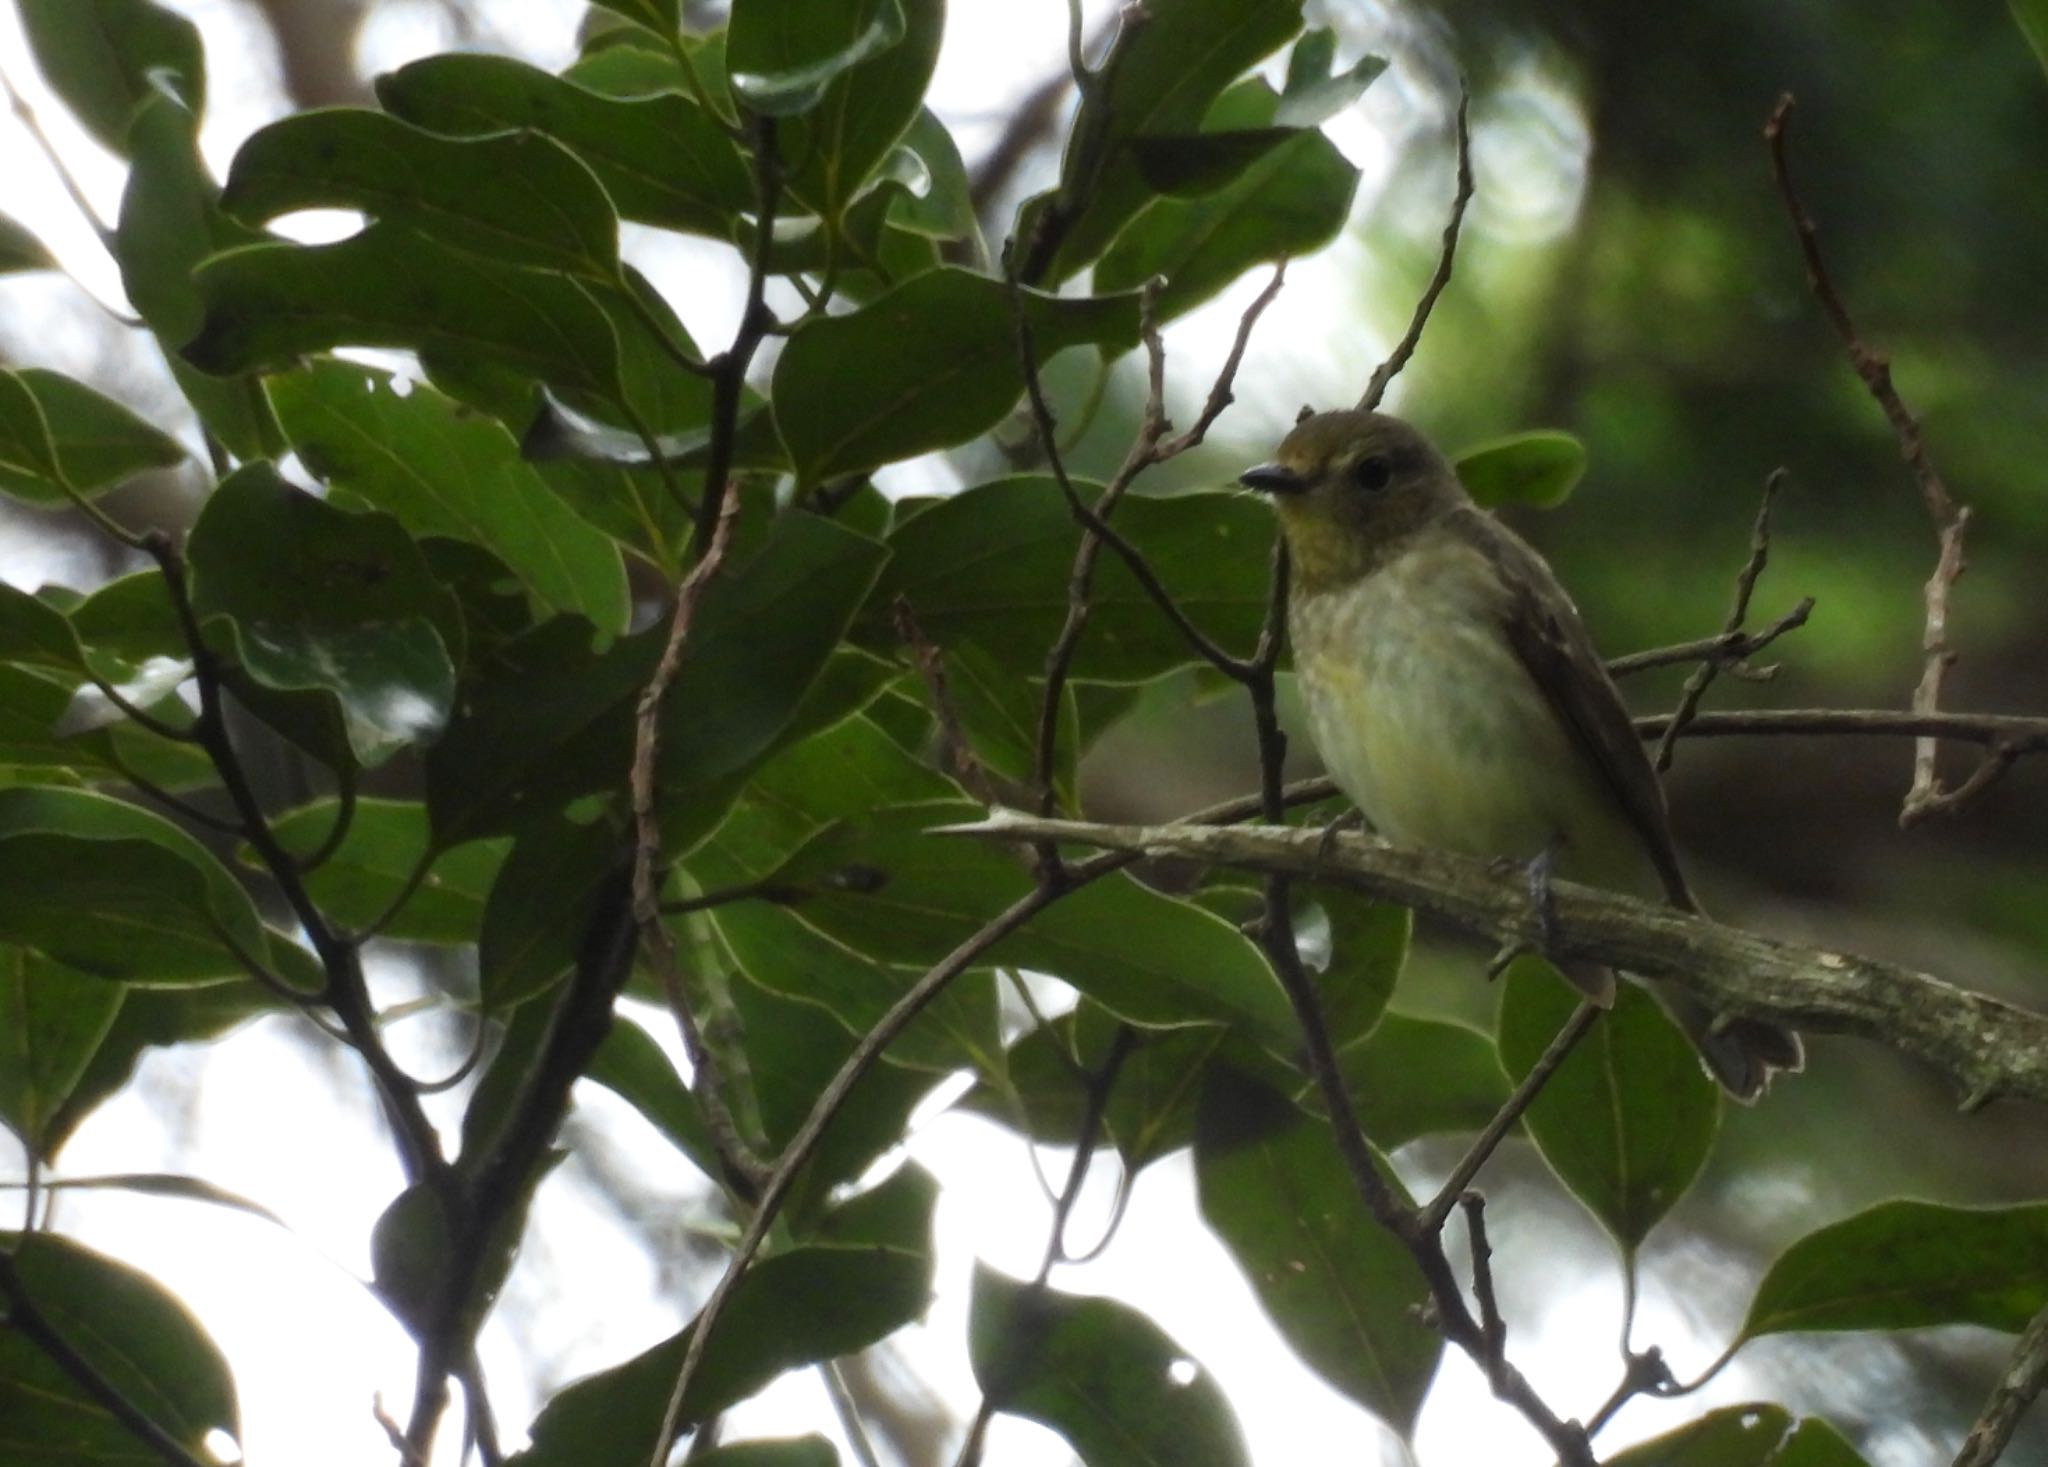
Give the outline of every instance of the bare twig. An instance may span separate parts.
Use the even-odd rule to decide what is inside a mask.
[[[1754,590],[1769,557],[1771,509],[1786,476],[1781,468],[1767,477],[1753,527],[1749,556],[1736,578],[1733,600],[1721,634],[1724,639],[1738,636],[1746,619]],[[1678,738],[1697,713],[1705,693],[1727,662],[1709,657],[1698,664],[1686,681],[1680,700],[1654,752],[1653,765],[1660,774],[1670,767]],[[1810,600],[1802,604],[1801,612],[1811,608]]]
[[[1895,964],[1767,937],[1653,903],[1568,882],[1555,882],[1556,922],[1550,951],[1554,960],[1603,964],[1645,977],[1670,979],[1718,1012],[1779,1022],[1797,1030],[1862,1036],[1927,1064],[1954,1079],[1966,1109],[2003,1097],[2048,1104],[2048,1016]],[[1327,841],[1316,829],[1190,825],[1135,826],[1055,820],[999,809],[984,822],[943,833],[1030,842],[1054,841],[1158,857],[1176,857],[1247,872],[1327,881],[1453,924],[1497,943],[1526,936],[1530,912],[1517,877],[1495,873],[1485,861],[1398,846],[1351,834]]]
[[[1777,188],[1798,240],[1810,288],[1841,339],[1851,365],[1883,412],[1918,486],[1938,537],[1936,567],[1924,586],[1923,666],[1911,703],[1915,713],[1928,714],[1938,710],[1943,679],[1955,656],[1948,643],[1949,601],[1954,584],[1965,568],[1964,541],[1972,514],[1968,507],[1957,504],[1926,450],[1920,423],[1901,398],[1892,380],[1888,358],[1865,344],[1828,272],[1818,245],[1817,228],[1793,189],[1786,153],[1785,136],[1795,104],[1792,94],[1782,94],[1764,129]],[[1944,792],[1937,771],[1938,741],[1924,737],[1916,743],[1912,782],[1901,809],[1900,824],[1910,826],[1934,813],[1955,810],[1962,801],[1962,791]],[[2010,761],[1986,761],[1968,781],[1971,795],[1996,780]]]
[[[1814,607],[1813,597],[1806,597],[1760,632],[1726,631],[1710,637],[1624,655],[1606,661],[1607,671],[1617,678],[1663,666],[1708,660],[1722,666],[1729,674],[1752,681],[1768,681],[1777,674],[1775,665],[1760,668],[1747,666],[1747,660],[1784,635],[1805,625]]]
[[[970,742],[949,689],[942,650],[925,635],[908,598],[898,595],[892,606],[893,621],[899,638],[908,649],[923,683],[939,729],[942,761],[950,773],[974,797],[988,803],[993,799],[994,785]]]
[[[2037,1314],[2022,1333],[2004,1373],[1954,1461],[1953,1467],[1993,1467],[2009,1444],[2020,1419],[2048,1382],[2048,1308]]]
[[[1438,299],[1450,279],[1463,219],[1474,189],[1470,150],[1469,91],[1461,85],[1456,117],[1457,181],[1452,209],[1442,235],[1440,254],[1436,269],[1418,301],[1409,326],[1386,360],[1376,368],[1357,406],[1364,411],[1377,410],[1390,383],[1409,361]]]
[[[749,1190],[759,1189],[768,1168],[746,1140],[727,1105],[724,1078],[717,1053],[704,1039],[679,969],[674,941],[662,917],[660,890],[664,867],[658,816],[658,765],[661,708],[678,674],[694,615],[704,590],[725,557],[740,498],[728,488],[708,545],[677,591],[663,653],[637,704],[634,754],[630,782],[635,834],[632,885],[633,917],[676,1022],[693,1070],[693,1088],[722,1161]]]
[[[1505,1365],[1506,1325],[1499,1311],[1491,1270],[1492,1253],[1484,1218],[1485,1203],[1482,1194],[1468,1191],[1459,1193],[1458,1202],[1466,1217],[1469,1250],[1472,1262],[1474,1299],[1478,1306],[1482,1349],[1481,1362],[1496,1393],[1502,1388],[1497,1372]]]

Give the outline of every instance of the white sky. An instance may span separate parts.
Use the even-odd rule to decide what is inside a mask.
[[[63,1175],[181,1169],[245,1194],[284,1215],[291,1235],[237,1214],[127,1195],[71,1194],[58,1210],[63,1232],[146,1270],[185,1298],[235,1366],[249,1461],[311,1467],[384,1461],[392,1454],[370,1412],[374,1396],[403,1420],[411,1379],[411,1343],[364,1289],[369,1228],[400,1184],[360,1077],[346,1061],[322,1067],[270,1020],[213,1047],[152,1055],[137,1081],[87,1121],[65,1154]],[[1140,1182],[1118,1238],[1099,1262],[1055,1275],[1059,1288],[1118,1294],[1152,1315],[1221,1380],[1260,1464],[1401,1463],[1393,1438],[1293,1361],[1225,1252],[1199,1223],[1186,1156],[1155,1165]],[[531,1352],[550,1374],[580,1374],[617,1362],[679,1326],[693,1301],[661,1296],[652,1259],[585,1191],[560,1177],[544,1187],[510,1299],[546,1311],[538,1339],[513,1340],[500,1318],[485,1331],[482,1354],[509,1443],[530,1415],[525,1361]],[[921,1119],[908,1150],[948,1184],[938,1213],[939,1287],[927,1323],[897,1338],[901,1353],[964,1420],[976,1398],[964,1351],[966,1284],[976,1258],[1029,1277],[1043,1248],[1049,1211],[1015,1136],[966,1115],[936,1112]],[[1290,287],[1265,319],[1240,379],[1240,421],[1289,422],[1295,406],[1364,379],[1387,345],[1354,326],[1335,336],[1328,301],[1371,263],[1353,238],[1292,269]],[[1016,97],[1063,62],[1065,9],[1054,0],[955,0],[931,100],[975,158]],[[1573,116],[1532,84],[1526,100],[1537,123],[1480,133],[1481,207],[1501,233],[1542,236],[1569,226],[1583,180],[1584,138]],[[1542,1393],[1569,1412],[1589,1412],[1613,1383],[1620,1284],[1612,1270],[1587,1269],[1583,1290],[1513,1330],[1513,1355]],[[283,111],[260,24],[236,0],[171,0],[204,27],[212,83],[203,150],[219,172],[247,132]],[[1454,1354],[1422,1416],[1416,1451],[1422,1465],[1545,1463],[1550,1457],[1516,1416],[1492,1402],[1476,1369]],[[0,198],[103,300],[120,305],[119,279],[20,126],[0,121]],[[1368,210],[1409,132],[1441,125],[1440,105],[1398,64],[1331,133],[1364,172],[1358,209]],[[96,364],[81,327],[97,323],[66,280],[0,279],[0,328],[32,348],[34,363],[89,374]],[[123,171],[51,102],[28,60],[12,5],[0,7],[0,66],[29,100],[104,216],[115,213]],[[624,1104],[584,1086],[578,1099],[649,1186],[671,1193],[683,1214],[700,1205],[695,1177]],[[568,60],[578,0],[500,0],[477,6],[492,44],[550,66]],[[1198,364],[1216,363],[1260,278],[1249,279],[1169,333],[1177,392],[1192,401]],[[362,37],[361,60],[382,71],[449,44],[431,4],[387,0]],[[816,1379],[805,1373],[731,1414],[731,1436],[837,1430]],[[687,282],[664,256],[649,260],[704,341],[729,335],[737,272],[706,280],[707,250],[693,248]],[[1495,1219],[1501,1269],[1578,1273],[1591,1228],[1524,1230]],[[44,537],[0,530],[0,576],[26,586],[85,573]],[[1713,1353],[1652,1281],[1636,1338],[1662,1342],[1682,1375]],[[995,1467],[1057,1467],[1072,1455],[1050,1432],[1003,1418],[989,1441]],[[1707,1402],[1744,1398],[1740,1367],[1703,1398],[1631,1407],[1610,1444],[1689,1418]],[[1105,1165],[1075,1231],[1085,1237],[1108,1200]],[[11,1138],[0,1149],[0,1176],[20,1174]],[[454,1463],[460,1433],[450,1425],[439,1461]],[[439,1054],[419,1054],[422,1073],[445,1067]]]

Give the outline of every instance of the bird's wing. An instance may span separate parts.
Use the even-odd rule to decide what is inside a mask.
[[[1451,517],[1454,530],[1496,564],[1509,591],[1502,612],[1507,639],[1530,676],[1574,738],[1581,753],[1611,792],[1652,860],[1671,903],[1690,912],[1698,908],[1679,866],[1660,784],[1616,688],[1570,600],[1543,559],[1521,539],[1483,510],[1465,507]]]

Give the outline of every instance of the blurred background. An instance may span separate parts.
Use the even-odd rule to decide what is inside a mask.
[[[1452,182],[1450,119],[1460,73],[1471,82],[1478,186],[1452,286],[1390,404],[1454,450],[1525,427],[1567,429],[1588,445],[1589,475],[1564,507],[1514,520],[1551,558],[1610,655],[1718,631],[1766,474],[1789,471],[1755,621],[1814,596],[1812,622],[1772,648],[1773,682],[1720,681],[1706,706],[1903,707],[1918,676],[1922,593],[1935,535],[1894,440],[1808,294],[1760,135],[1780,91],[1797,93],[1792,164],[1838,286],[1924,424],[1931,455],[1977,518],[1952,610],[1950,708],[2048,713],[2048,78],[2002,6],[1873,7],[1805,0],[1644,7],[1630,0],[1470,0],[1442,6],[1309,1],[1309,22],[1336,28],[1340,63],[1372,50],[1391,68],[1328,132],[1364,175],[1345,237],[1290,272],[1210,445],[1142,483],[1141,493],[1220,484],[1268,451],[1301,406],[1349,403],[1400,330],[1433,263]],[[173,1170],[203,1175],[278,1210],[294,1231],[167,1202],[82,1193],[59,1205],[62,1228],[153,1273],[191,1300],[239,1371],[251,1461],[343,1462],[386,1451],[370,1397],[401,1413],[410,1382],[408,1342],[362,1289],[369,1225],[399,1184],[358,1074],[286,1020],[267,1020],[214,1049],[156,1053],[69,1146],[65,1174]],[[1909,740],[1748,738],[1685,742],[1668,782],[1678,835],[1710,911],[1758,930],[1872,953],[2040,1007],[2048,947],[2048,763],[2024,763],[1959,816],[1900,831]],[[1740,1320],[1755,1273],[1788,1239],[1886,1196],[1989,1203],[2041,1197],[2048,1182],[2041,1116],[2014,1108],[1961,1118],[1945,1085],[1871,1045],[1815,1040],[1808,1073],[1726,1122],[1707,1176],[1648,1243],[1635,1344],[1662,1344],[1681,1379],[1708,1363]],[[623,1104],[579,1091],[574,1160],[543,1193],[531,1241],[486,1342],[501,1419],[514,1428],[550,1389],[675,1329],[709,1281],[726,1218]],[[579,0],[166,0],[204,28],[214,101],[202,142],[217,174],[254,127],[303,106],[368,102],[370,76],[457,46],[565,65],[585,15]],[[1261,1462],[1404,1461],[1401,1446],[1291,1363],[1222,1251],[1199,1234],[1189,1170],[1173,1159],[1147,1171],[1114,1247],[1058,1284],[1131,1298],[1219,1375]],[[929,1322],[852,1371],[886,1457],[943,1462],[973,1397],[961,1340],[972,1257],[1028,1275],[1047,1220],[1019,1139],[932,1106],[911,1150],[952,1184],[941,1208],[941,1292]],[[1765,1397],[1829,1415],[1879,1467],[1948,1460],[2005,1355],[2004,1337],[1953,1329],[1882,1339],[1792,1337],[1751,1346],[1699,1399],[1629,1406],[1603,1445],[1646,1435],[1715,1401]],[[1612,1248],[1525,1149],[1510,1147],[1488,1172],[1497,1266],[1517,1359],[1561,1410],[1590,1412],[1617,1378],[1622,1282]],[[148,337],[122,328],[119,278],[18,116],[0,124],[0,194],[72,273],[0,277],[0,362],[70,371],[168,425],[181,408]],[[954,132],[984,197],[983,230],[998,247],[1017,201],[1051,182],[1066,115],[1065,8],[1054,0],[954,0],[931,103]],[[1190,676],[1154,686],[1085,767],[1084,804],[1100,818],[1166,817],[1253,786],[1245,709]],[[1420,1419],[1421,1464],[1547,1462],[1540,1446],[1456,1359]],[[0,577],[87,588],[120,567],[80,523],[0,500]],[[627,243],[701,341],[730,333],[742,275],[729,250],[645,237]],[[0,8],[0,63],[100,216],[113,215],[123,174],[41,88],[11,5]],[[1173,400],[1191,417],[1260,278],[1252,278],[1167,333]],[[1493,999],[1469,950],[1431,940],[1395,1003],[1489,1025]],[[836,1431],[822,1388],[798,1380],[740,1413],[734,1432]],[[1129,443],[1142,383],[1119,373],[1073,464],[1106,476]],[[1000,471],[986,447],[889,470],[892,492],[938,492]],[[128,520],[188,521],[198,486],[170,475],[109,504]],[[1050,1434],[1006,1421],[989,1446],[995,1464],[1069,1461]],[[452,1031],[394,1035],[417,1072],[453,1061]],[[1674,703],[1684,668],[1629,680],[1639,712]],[[419,990],[421,953],[391,950],[379,980],[391,997]],[[1442,1175],[1453,1153],[1424,1144],[1398,1158],[1411,1180]],[[1089,363],[1065,360],[1052,383],[1070,403],[1088,392]],[[2048,1432],[2036,1426],[2008,1460],[2048,1460]],[[1087,29],[1099,35],[1115,7],[1090,2]],[[720,6],[689,4],[692,25],[716,25]]]

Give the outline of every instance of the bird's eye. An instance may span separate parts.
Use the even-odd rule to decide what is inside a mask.
[[[1352,479],[1359,488],[1369,492],[1377,492],[1385,489],[1391,480],[1391,466],[1388,459],[1381,455],[1371,455],[1360,460],[1352,469]]]

